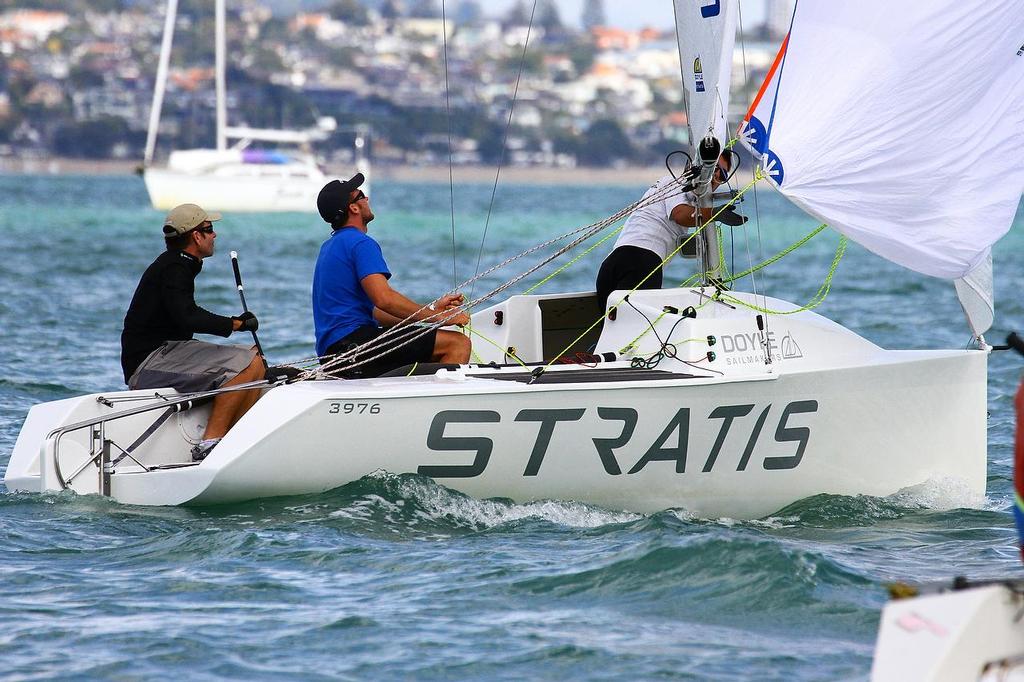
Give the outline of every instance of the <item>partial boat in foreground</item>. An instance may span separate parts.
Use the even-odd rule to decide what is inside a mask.
[[[1008,682],[1024,680],[1024,578],[979,581],[957,578],[949,584],[921,589],[899,584],[890,588],[894,598],[883,611],[872,672],[873,682],[916,680],[924,682]],[[1019,551],[1024,560],[1024,381],[1018,388],[1015,403],[1017,418],[1014,465],[1015,499],[1014,511],[1017,522]],[[1007,344],[1024,355],[1024,339],[1011,333]]]
[[[890,602],[883,612],[871,677],[872,682],[1020,682],[1024,677],[1024,580],[987,581],[974,583],[961,578],[946,586],[932,589],[931,593]]]

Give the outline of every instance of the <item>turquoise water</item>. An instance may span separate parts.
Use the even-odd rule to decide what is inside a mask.
[[[645,516],[557,501],[529,504],[470,499],[415,476],[375,475],[325,494],[202,509],[128,507],[91,496],[0,494],[0,642],[6,678],[165,678],[177,673],[198,679],[674,679],[849,680],[866,678],[887,580],[935,581],[960,573],[978,578],[1020,574],[1010,510],[1014,391],[1020,375],[1021,359],[1001,352],[990,360],[989,491],[985,500],[968,499],[954,487],[937,484],[886,499],[818,496],[756,521],[705,520],[675,509]],[[121,320],[140,273],[162,247],[160,214],[149,209],[137,177],[0,177],[0,465],[2,473],[27,410],[34,403],[120,387],[118,339]],[[218,255],[207,261],[199,281],[199,303],[226,314],[238,309],[227,251],[239,251],[249,305],[261,316],[260,338],[271,360],[288,361],[313,355],[308,293],[316,251],[328,232],[315,216],[228,215],[218,227]],[[371,226],[395,274],[393,285],[414,298],[434,297],[475,272],[491,187],[456,187],[455,259],[447,185],[376,182],[371,195],[378,218]],[[970,337],[950,286],[889,265],[851,246],[820,312],[886,347],[962,347]],[[611,214],[639,196],[644,187],[500,187],[482,258],[484,268],[547,238]],[[779,297],[803,303],[817,291],[831,261],[837,239],[824,234],[774,267],[757,285]],[[992,340],[1024,326],[1023,217],[996,249],[997,324]],[[816,226],[768,191],[757,197],[762,251],[769,256]],[[588,290],[607,247],[600,247],[544,290]],[[476,294],[525,269],[529,258],[477,286]],[[687,277],[686,264],[669,269],[667,282]],[[746,263],[746,249],[736,246],[737,269]]]

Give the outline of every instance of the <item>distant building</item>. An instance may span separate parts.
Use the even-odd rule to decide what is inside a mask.
[[[0,14],[0,29],[12,29],[30,37],[37,43],[41,43],[52,34],[63,30],[71,23],[68,16],[65,12],[23,9],[13,9]]]

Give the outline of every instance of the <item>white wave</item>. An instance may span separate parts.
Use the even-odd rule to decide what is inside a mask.
[[[634,513],[610,511],[578,502],[547,500],[522,503],[500,500],[480,500],[449,489],[431,481],[417,478],[400,477],[384,472],[375,472],[372,477],[397,483],[402,498],[415,500],[420,509],[419,515],[424,516],[426,521],[460,522],[490,528],[525,519],[540,519],[566,527],[593,528],[611,524],[626,523],[640,519],[644,516]]]
[[[942,511],[963,508],[991,511],[998,511],[1004,506],[984,495],[979,495],[971,491],[970,486],[960,479],[951,477],[930,478],[923,483],[902,489],[885,499],[904,507],[917,507]]]

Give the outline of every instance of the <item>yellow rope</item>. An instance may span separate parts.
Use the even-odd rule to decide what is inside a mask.
[[[616,310],[627,297],[639,289],[649,279],[662,268],[705,228],[716,220],[718,216],[735,203],[758,182],[767,177],[759,167],[755,172],[753,179],[727,203],[720,207],[710,218],[679,244],[679,246],[668,255],[635,286],[628,292],[624,298],[610,308]],[[603,322],[607,314],[606,312],[585,330],[545,365],[544,369],[551,367],[554,363],[594,329]]]
[[[815,308],[823,302],[829,293],[833,277],[847,245],[847,238],[841,237],[837,251],[823,284],[806,305],[790,311],[775,311],[744,302],[719,290],[694,309],[700,309],[718,300],[767,314],[792,314]],[[616,310],[627,297],[635,292],[684,248],[695,237],[714,222],[721,213],[734,204],[749,190],[766,177],[762,169],[758,168],[750,182],[727,203],[719,207],[715,214],[692,233],[654,269],[645,276],[624,298],[613,305],[609,310]],[[729,274],[725,261],[723,240],[719,234],[718,244],[719,258],[718,269],[726,276],[721,279],[725,283],[735,282],[778,261],[806,243],[826,228],[828,224],[822,224],[803,238],[768,259],[737,274]],[[563,272],[621,231],[624,226],[620,226],[587,249],[525,291],[523,295],[528,295]],[[555,362],[605,320],[607,313],[600,317],[545,365],[545,369],[551,367]],[[516,355],[468,325],[464,328],[470,333],[481,338],[524,367],[526,363]],[[621,354],[634,347],[648,334],[667,313],[663,312],[643,332],[620,350]],[[680,287],[691,287],[701,276],[700,272],[681,283]],[[730,148],[738,141],[735,137],[726,144],[726,149]],[[706,339],[688,339],[679,343],[702,341],[706,343]],[[473,350],[473,356],[482,364],[482,358]]]
[[[641,334],[621,348],[619,351],[619,355],[626,353],[629,349],[633,348],[638,344],[640,340],[656,327],[657,324],[668,314],[667,311],[663,311]]]
[[[576,263],[582,258],[590,253],[606,241],[617,234],[623,229],[623,225],[602,238],[596,243],[544,278],[526,290],[523,295],[528,295]]]
[[[470,333],[486,341],[502,352],[504,356],[510,357],[522,366],[527,367],[526,363],[522,360],[514,353],[510,353],[508,349],[499,344],[478,331],[470,325],[467,325],[463,328]],[[477,362],[484,365],[482,358],[473,350],[473,356],[477,358]]]
[[[805,306],[787,311],[778,311],[750,304],[724,293],[722,294],[721,299],[731,304],[744,307],[761,313],[775,315],[788,315],[813,309],[820,305],[828,296],[834,274],[845,252],[848,241],[846,237],[842,236],[832,263],[823,283]]]

